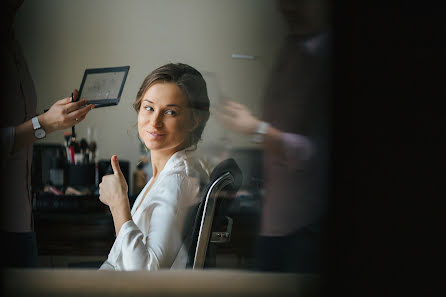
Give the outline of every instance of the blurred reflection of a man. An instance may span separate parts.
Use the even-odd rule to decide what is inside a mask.
[[[254,138],[252,140],[262,145],[264,152],[265,195],[263,201],[260,230],[256,247],[256,269],[263,271],[270,271],[304,273],[321,273],[321,253],[328,181],[329,119],[331,86],[330,79],[330,38],[327,3],[323,0],[286,0],[280,2],[280,8],[289,25],[289,33],[274,69],[264,99],[264,112],[262,120],[255,118],[245,106],[235,102],[226,102],[215,111],[215,115],[227,128]]]

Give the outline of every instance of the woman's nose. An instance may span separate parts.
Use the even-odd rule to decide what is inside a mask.
[[[151,118],[150,122],[152,126],[157,128],[162,127],[163,124],[162,119],[162,114],[160,113],[155,113]]]

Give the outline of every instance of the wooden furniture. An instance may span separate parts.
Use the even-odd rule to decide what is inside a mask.
[[[34,214],[35,229],[38,246],[38,251],[41,256],[48,255],[53,256],[57,255],[70,256],[102,256],[108,254],[115,238],[113,222],[111,214],[105,213],[44,213],[38,212]]]
[[[71,196],[67,195],[59,196],[47,193],[42,193],[38,195],[34,195],[33,204],[33,209],[34,229],[36,233],[38,252],[41,267],[62,268],[98,268],[106,258],[112,246],[115,239],[113,219],[108,207],[100,202],[98,195]]]

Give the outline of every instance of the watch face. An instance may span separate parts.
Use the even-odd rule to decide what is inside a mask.
[[[39,139],[44,138],[46,134],[44,130],[42,128],[38,128],[40,129],[35,130],[35,136]]]
[[[262,134],[255,134],[252,139],[253,142],[256,143],[262,143],[264,138]]]

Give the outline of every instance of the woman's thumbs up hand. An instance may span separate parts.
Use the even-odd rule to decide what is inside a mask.
[[[99,198],[101,202],[109,206],[111,210],[114,208],[118,208],[124,205],[129,205],[128,194],[128,186],[124,176],[120,168],[119,162],[117,156],[113,155],[111,159],[111,163],[113,171],[113,174],[103,176],[102,181],[99,185]]]

